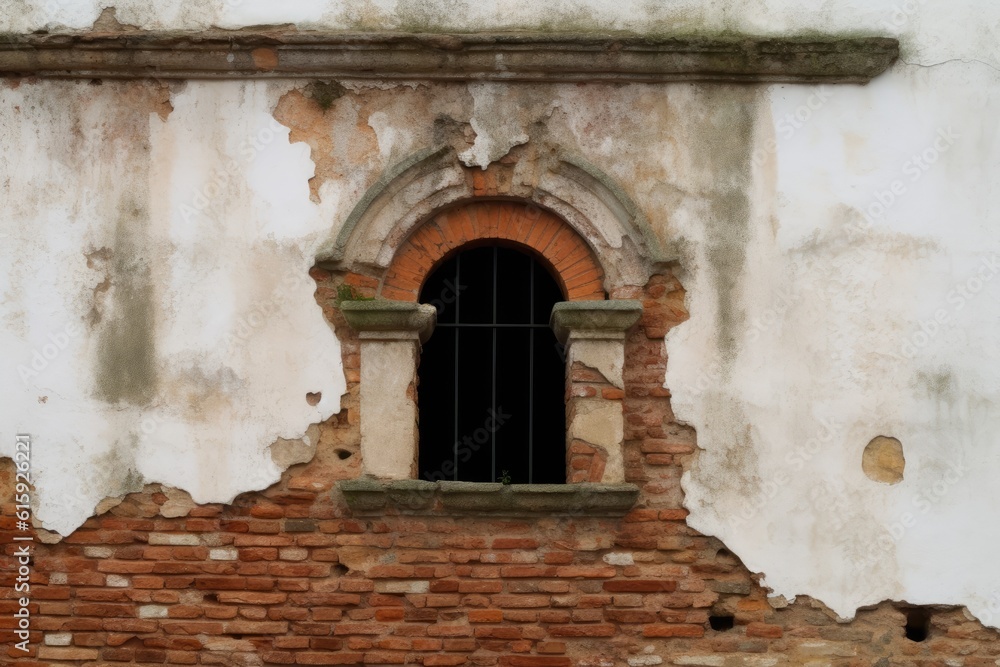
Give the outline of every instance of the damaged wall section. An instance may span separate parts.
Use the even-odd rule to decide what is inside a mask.
[[[67,535],[93,512],[99,501],[157,482],[187,490],[199,502],[231,500],[239,492],[267,487],[281,475],[267,447],[278,438],[301,438],[309,425],[336,413],[345,386],[338,342],[316,306],[309,270],[327,225],[320,207],[309,200],[308,182],[313,170],[307,146],[288,142],[288,130],[270,115],[281,91],[270,86],[178,84],[170,94],[156,84],[79,83],[3,85],[0,139],[5,154],[19,156],[0,165],[5,236],[3,247],[3,373],[9,380],[2,409],[5,428],[35,434],[36,515],[45,527]],[[5,432],[2,453],[8,454],[14,433]]]

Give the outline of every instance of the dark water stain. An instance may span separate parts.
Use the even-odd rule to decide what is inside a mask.
[[[727,386],[733,363],[738,355],[748,315],[743,301],[744,281],[753,279],[746,272],[747,248],[754,235],[751,193],[754,186],[753,151],[756,125],[769,117],[761,91],[755,88],[735,86],[704,86],[697,91],[697,107],[704,111],[690,126],[692,163],[707,208],[701,222],[705,228],[704,270],[712,293],[704,296],[706,303],[689,303],[691,311],[710,307],[707,302],[714,302],[716,346],[721,377],[716,378],[704,399],[703,416],[705,423],[714,425],[713,443],[701,451],[692,466],[695,483],[720,495],[737,498],[749,510],[750,518],[758,517],[760,508],[774,501],[773,490],[775,483],[770,475],[762,474],[751,421],[741,400]],[[721,506],[715,509],[705,507],[709,513],[715,513],[724,525],[734,517],[721,515]]]
[[[740,301],[747,245],[752,235],[751,222],[752,210],[750,196],[753,180],[752,153],[756,120],[760,106],[760,92],[752,88],[724,87],[703,90],[703,103],[709,111],[699,132],[699,143],[694,152],[695,165],[711,173],[712,184],[709,199],[709,212],[704,221],[708,229],[706,257],[710,265],[709,274],[716,294],[718,345],[724,366],[729,366],[737,353],[737,343],[746,315]]]
[[[142,406],[150,403],[156,388],[154,291],[148,259],[149,250],[142,232],[148,225],[148,211],[134,202],[123,202],[119,208],[119,216],[115,228],[110,268],[111,305],[98,333],[96,388],[98,397],[109,403],[125,403]]]

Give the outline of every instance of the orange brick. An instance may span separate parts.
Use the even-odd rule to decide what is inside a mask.
[[[573,664],[570,659],[565,657],[545,656],[517,655],[500,656],[500,664],[504,667],[569,667]]]
[[[603,586],[604,590],[611,592],[636,592],[659,593],[670,593],[675,591],[678,583],[674,580],[665,580],[616,580],[604,582]]]
[[[557,576],[568,578],[608,578],[613,577],[618,573],[614,567],[606,566],[566,566],[556,568]]]
[[[375,610],[375,619],[380,622],[402,621],[404,617],[404,611],[402,607],[383,607]]]
[[[609,624],[580,624],[578,625],[557,625],[549,627],[549,634],[554,637],[613,637],[616,633],[616,627]]]
[[[705,631],[704,626],[687,624],[659,624],[646,626],[643,631],[643,636],[653,638],[679,637],[696,638],[702,637]]]
[[[452,666],[465,664],[468,660],[467,656],[457,655],[451,655],[444,654],[440,655],[428,655],[423,657],[422,661],[424,665],[431,666]]]
[[[500,593],[503,588],[501,581],[459,581],[459,593]]]
[[[485,609],[483,610],[470,610],[468,613],[468,618],[471,623],[499,623],[503,621],[503,610]]]
[[[537,643],[536,649],[539,653],[552,654],[561,654],[566,652],[566,644],[563,642],[558,642],[546,641]]]
[[[756,622],[751,622],[746,627],[746,637],[770,638],[775,639],[783,637],[783,630],[781,626],[767,624]]]
[[[538,541],[531,538],[498,538],[493,540],[492,545],[492,549],[526,549],[533,550],[538,548]]]
[[[359,665],[364,664],[364,655],[360,653],[340,653],[318,652],[301,652],[296,654],[296,660],[297,664],[310,665]]]

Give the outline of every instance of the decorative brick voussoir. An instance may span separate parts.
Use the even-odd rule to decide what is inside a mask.
[[[587,243],[568,225],[553,214],[536,206],[508,201],[474,201],[441,212],[415,230],[399,248],[385,275],[381,291],[382,298],[409,301],[416,301],[423,282],[433,269],[452,252],[469,243],[481,241],[499,241],[522,247],[532,252],[549,266],[569,300],[604,299],[603,285],[604,273]]]

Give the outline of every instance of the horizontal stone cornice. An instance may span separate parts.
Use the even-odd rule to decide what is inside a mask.
[[[660,82],[683,81],[841,83],[864,83],[885,70],[898,56],[898,40],[880,37],[840,37],[834,35],[805,38],[685,38],[546,33],[454,34],[364,33],[332,33],[246,30],[185,33],[116,32],[106,33],[7,35],[0,38],[0,75],[69,78],[234,79],[253,78],[368,79],[456,81],[567,82]]]

